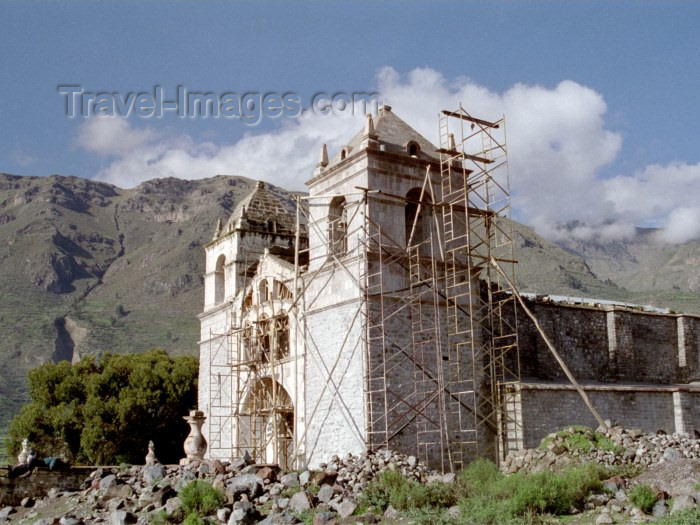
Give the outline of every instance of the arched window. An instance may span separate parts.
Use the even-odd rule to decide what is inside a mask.
[[[257,350],[255,358],[263,363],[268,363],[270,360],[271,342],[272,344],[271,335],[271,324],[267,314],[262,314],[258,320],[256,333],[257,337]]]
[[[283,359],[289,356],[289,335],[290,331],[289,322],[289,318],[285,311],[282,311],[275,319],[276,355],[277,359]]]
[[[423,192],[423,197],[421,202],[421,194],[422,190],[419,188],[414,188],[409,191],[406,196],[405,215],[405,235],[407,247],[422,245],[426,248],[421,247],[421,253],[425,254],[429,254],[429,247],[426,242],[430,236],[430,229],[431,225],[430,220],[432,213],[432,199],[428,192]]]
[[[329,209],[329,220],[328,235],[330,248],[330,252],[335,255],[344,255],[347,251],[347,223],[346,200],[344,197],[339,196],[332,198]]]
[[[272,220],[268,220],[266,224],[266,230],[267,232],[276,233],[277,231],[277,224],[276,222]]]
[[[261,279],[259,286],[259,303],[263,303],[270,300],[269,288],[268,283],[266,279]]]
[[[247,310],[251,308],[253,304],[253,289],[251,286],[246,294],[243,301],[243,310]]]
[[[413,157],[417,157],[420,151],[420,146],[414,141],[409,141],[406,145],[406,150],[409,155]]]
[[[276,298],[281,299],[292,299],[293,297],[291,292],[287,286],[281,282],[275,279],[274,283],[276,291]]]
[[[214,297],[216,305],[224,301],[225,294],[225,271],[226,259],[223,254],[218,257],[215,268],[215,284],[214,288],[215,290]]]

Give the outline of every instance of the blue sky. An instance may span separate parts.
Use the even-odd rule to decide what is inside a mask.
[[[263,178],[292,187],[315,162],[319,141],[338,146],[353,126],[329,120],[303,123],[288,118],[264,119],[254,128],[235,120],[131,117],[106,131],[105,141],[123,141],[123,149],[95,140],[103,132],[93,126],[95,118],[67,118],[58,84],[77,84],[89,91],[127,92],[152,90],[155,84],[172,94],[179,84],[191,90],[222,92],[295,92],[306,102],[316,92],[384,90],[383,97],[402,117],[433,140],[437,126],[432,107],[468,96],[464,106],[515,116],[510,145],[518,156],[513,162],[523,176],[511,170],[515,195],[521,195],[519,217],[546,233],[545,223],[581,220],[598,233],[610,223],[677,228],[676,242],[687,240],[700,234],[690,223],[700,219],[700,208],[691,200],[700,188],[700,153],[696,130],[700,117],[700,3],[681,2],[282,2],[0,2],[0,171],[30,175],[64,174],[98,178],[129,187],[144,179],[168,174],[192,178],[215,175],[207,170]],[[551,127],[572,125],[562,141],[549,139],[551,162],[537,163],[543,147],[528,134],[547,135]],[[521,108],[546,95],[553,100],[544,111],[519,116]],[[265,165],[279,154],[291,173],[278,179]],[[578,207],[562,201],[577,185],[591,189]],[[560,184],[537,212],[533,185],[546,188]],[[666,180],[678,181],[679,191],[658,198]],[[569,157],[555,156],[559,149],[575,153]],[[278,148],[282,139],[298,146]],[[433,100],[441,90],[448,100]],[[606,235],[625,235],[621,228]],[[168,163],[159,162],[175,152]]]

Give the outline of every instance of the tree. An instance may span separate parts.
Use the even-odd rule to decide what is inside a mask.
[[[108,354],[98,361],[89,357],[74,365],[64,362],[39,366],[29,372],[29,392],[31,400],[11,422],[9,434],[8,452],[13,457],[19,452],[22,439],[28,437],[40,456],[62,456],[76,464],[98,464],[141,463],[146,453],[149,439],[154,441],[158,458],[165,463],[175,463],[183,454],[182,445],[190,429],[181,417],[196,405],[198,365],[196,358],[188,356],[171,358],[164,350],[155,349],[141,354],[121,355]]]

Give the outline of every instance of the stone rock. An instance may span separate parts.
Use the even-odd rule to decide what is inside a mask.
[[[124,484],[112,484],[107,490],[102,498],[105,502],[106,501],[116,498],[121,498],[126,499],[130,498],[133,494],[133,489],[131,486]]]
[[[595,521],[596,525],[609,525],[614,523],[614,521],[612,517],[608,514],[601,514]]]
[[[227,492],[233,494],[234,498],[238,498],[242,494],[246,494],[251,497],[255,497],[262,492],[263,479],[254,474],[240,474],[229,481],[227,485]]]
[[[345,518],[352,515],[357,508],[357,504],[352,500],[346,499],[340,503],[337,507],[338,514],[343,518]]]
[[[101,479],[99,483],[99,489],[107,489],[109,488],[116,483],[116,477],[114,474],[110,474]]]
[[[137,523],[137,517],[133,514],[125,510],[118,510],[111,513],[109,520],[109,525],[128,525]]]
[[[218,509],[216,514],[217,518],[220,522],[225,523],[227,522],[231,513],[231,510],[225,507],[223,508]]]
[[[664,449],[663,455],[663,459],[667,461],[675,461],[679,459],[680,459],[681,455],[679,451],[673,448],[668,448]]]
[[[210,466],[212,472],[216,474],[220,474],[222,475],[226,473],[226,467],[220,460],[216,459],[213,459],[208,462]]]
[[[299,475],[299,483],[303,486],[307,486],[305,485],[309,482],[311,473],[307,470],[306,470]]]
[[[681,511],[689,509],[695,508],[696,504],[695,500],[692,496],[688,495],[680,495],[673,499],[673,505],[671,511],[671,515]]]
[[[83,521],[75,517],[71,516],[65,516],[60,518],[59,523],[61,525],[82,525]]]
[[[14,508],[11,506],[7,506],[0,510],[0,522],[2,522],[7,521],[8,517],[14,512]]]
[[[177,492],[169,485],[166,485],[153,493],[153,497],[152,502],[157,506],[164,506],[169,499],[177,496]]]
[[[259,515],[253,504],[247,501],[238,501],[234,505],[228,521],[228,525],[247,524],[252,524],[258,522]]]
[[[298,513],[302,512],[306,510],[310,510],[311,506],[310,500],[306,492],[300,491],[292,496],[289,501],[288,507],[290,511],[294,513]]]
[[[280,482],[286,487],[290,488],[295,487],[299,487],[300,483],[298,474],[294,473],[291,473],[284,475],[280,478]]]
[[[390,504],[385,511],[383,517],[388,520],[394,520],[398,519],[399,515],[398,511]]]
[[[624,479],[619,476],[615,476],[608,479],[603,482],[603,486],[612,493],[616,493],[620,489],[624,488],[625,483]]]
[[[656,519],[665,517],[668,513],[668,504],[663,500],[658,500],[654,505],[651,513]]]
[[[337,523],[336,518],[336,513],[329,511],[320,511],[315,513],[313,520],[312,525],[329,525]]]
[[[268,515],[264,520],[260,521],[260,525],[291,525],[299,523],[299,520],[289,511],[285,510],[285,511]]]
[[[331,472],[324,470],[320,471],[311,471],[310,481],[315,484],[319,486],[326,484],[331,485],[335,484],[336,480],[338,477],[338,472]]]
[[[332,486],[325,484],[319,490],[316,496],[318,500],[324,503],[328,503],[333,497],[335,492]]]
[[[411,455],[407,459],[408,466],[412,468],[416,466],[417,461],[416,457]]]
[[[21,500],[21,501],[20,505],[25,508],[28,508],[34,506],[35,502],[35,500],[31,497],[26,497]]]
[[[178,511],[181,507],[181,501],[178,496],[168,499],[164,506],[165,506],[165,510],[168,515],[172,514]]]
[[[141,475],[144,482],[150,485],[153,485],[165,478],[166,474],[166,469],[164,465],[157,463],[151,466],[144,466],[141,471]]]
[[[256,473],[256,475],[260,477],[261,479],[266,480],[274,481],[276,479],[276,475],[274,470],[272,468],[265,466],[266,467],[259,468]]]

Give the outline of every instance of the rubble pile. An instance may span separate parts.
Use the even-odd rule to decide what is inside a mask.
[[[569,427],[559,432],[551,434],[545,438],[539,448],[520,450],[509,454],[503,464],[503,468],[506,473],[513,473],[521,470],[534,472],[563,466],[577,460],[586,461],[593,461],[605,466],[614,466],[633,465],[646,468],[661,462],[682,459],[700,459],[700,440],[685,434],[650,434],[638,429],[625,429],[620,426],[608,426],[607,428],[599,427],[596,431],[583,427]]]
[[[83,490],[76,492],[62,492],[52,488],[46,498],[25,498],[21,506],[0,508],[0,521],[22,522],[46,525],[110,524],[118,525],[151,523],[155,515],[177,516],[183,512],[178,492],[195,479],[205,479],[226,495],[226,504],[210,517],[213,522],[233,525],[241,523],[299,523],[299,515],[313,509],[316,516],[314,523],[379,522],[381,518],[370,514],[355,516],[362,490],[368,482],[386,470],[397,470],[410,479],[422,482],[437,480],[452,481],[453,475],[442,476],[431,471],[414,457],[386,451],[356,455],[347,454],[343,459],[335,456],[319,470],[283,473],[276,465],[253,464],[249,457],[234,460],[230,463],[213,460],[196,461],[186,466],[167,466],[160,464],[119,468],[97,468],[85,481]]]

